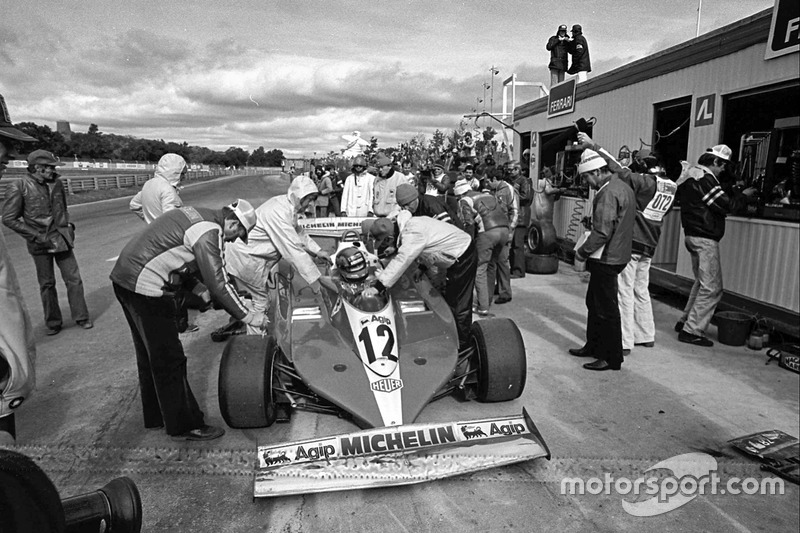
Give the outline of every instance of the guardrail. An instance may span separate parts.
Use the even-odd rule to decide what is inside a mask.
[[[70,176],[64,176],[60,178],[64,184],[68,194],[75,194],[85,191],[124,188],[137,187],[143,185],[153,174],[134,173],[130,174],[83,176],[78,177]],[[281,167],[248,167],[240,170],[228,170],[224,169],[208,171],[189,171],[184,182],[188,182],[207,177],[217,177],[236,174],[253,175],[259,174],[274,175],[281,175]],[[0,184],[0,199],[5,199],[5,189],[12,180],[21,179],[18,175],[4,176]]]

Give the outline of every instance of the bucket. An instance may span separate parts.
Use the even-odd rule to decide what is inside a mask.
[[[718,328],[718,339],[720,343],[732,346],[740,346],[744,345],[750,332],[752,321],[752,317],[745,313],[730,311],[725,311],[716,314],[715,317]]]

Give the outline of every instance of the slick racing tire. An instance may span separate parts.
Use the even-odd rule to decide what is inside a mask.
[[[558,271],[559,263],[559,257],[555,254],[548,254],[544,255],[540,254],[534,254],[526,253],[526,272],[532,274],[553,274]]]
[[[516,399],[522,394],[525,385],[527,364],[525,348],[520,331],[512,320],[505,318],[494,318],[477,321],[472,324],[471,334],[475,348],[474,362],[477,366],[476,399],[482,402],[498,402]]]
[[[531,220],[526,239],[526,244],[530,252],[543,255],[553,253],[557,246],[557,236],[555,227],[552,222],[547,221]]]
[[[277,416],[272,387],[273,375],[273,363],[277,348],[277,344],[273,336],[244,335],[231,338],[224,348],[220,365],[218,385],[218,391],[220,410],[225,422],[232,428],[254,428],[271,426],[275,421]]]

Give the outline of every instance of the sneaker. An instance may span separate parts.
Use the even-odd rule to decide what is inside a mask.
[[[474,312],[481,317],[486,317],[490,315],[489,309],[485,309],[478,307],[476,308],[475,308]]]
[[[714,343],[706,337],[702,336],[695,335],[687,332],[681,331],[678,336],[678,340],[685,343],[703,347],[711,347]]]
[[[675,332],[681,333],[680,332],[682,331],[685,324],[686,323],[682,320],[678,320],[675,325],[674,328]]]
[[[57,327],[51,328],[48,327],[46,330],[46,335],[51,336],[57,335],[61,330],[61,327]]]
[[[78,321],[77,324],[84,329],[91,329],[93,328],[93,324],[91,320],[87,319],[87,320]]]
[[[170,436],[174,440],[201,441],[206,441],[216,439],[226,434],[223,428],[213,426],[205,425],[202,427],[190,430],[184,433]]]

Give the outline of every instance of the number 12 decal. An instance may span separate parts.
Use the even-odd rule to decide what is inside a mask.
[[[392,354],[395,341],[393,332],[391,328],[384,324],[380,324],[376,330],[376,334],[381,337],[387,337],[381,356],[391,361],[397,362],[398,358]],[[373,346],[369,328],[364,327],[361,332],[358,338],[364,345],[370,365],[376,361],[375,351]]]

